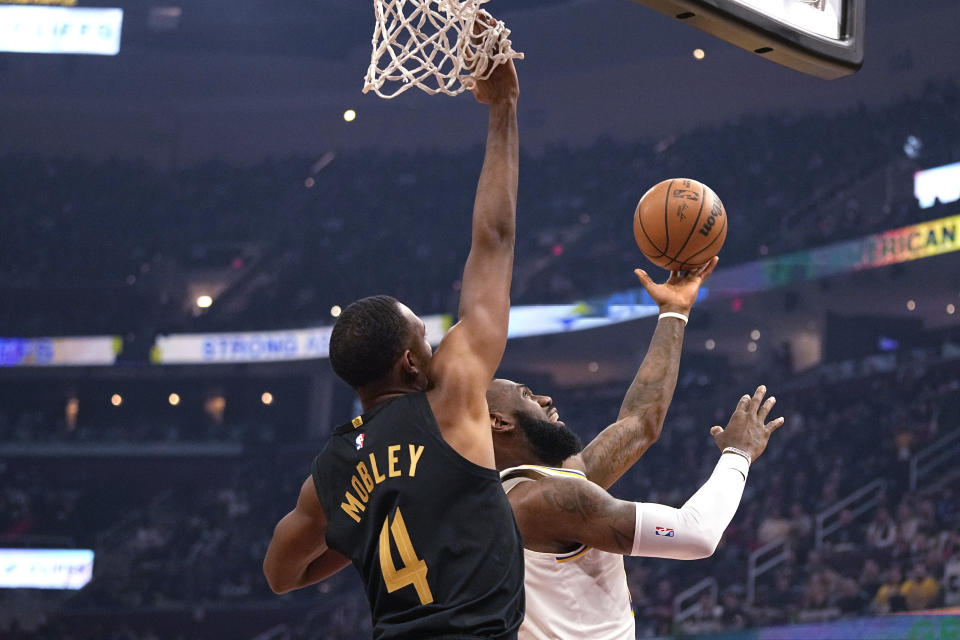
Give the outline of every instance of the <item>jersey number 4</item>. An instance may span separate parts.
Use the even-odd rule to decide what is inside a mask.
[[[426,578],[428,568],[424,560],[418,558],[412,544],[400,510],[397,508],[392,525],[389,517],[384,521],[379,540],[379,556],[383,578],[387,591],[391,593],[403,587],[414,585],[422,606],[433,602],[433,597]],[[391,533],[403,563],[403,568],[398,570],[394,564],[391,549]]]

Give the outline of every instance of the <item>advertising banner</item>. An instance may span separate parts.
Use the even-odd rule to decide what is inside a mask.
[[[311,329],[241,333],[183,334],[158,337],[151,353],[151,360],[158,364],[216,364],[270,362],[327,358],[331,326]]]
[[[863,242],[863,254],[857,268],[875,267],[944,254],[960,249],[960,236],[957,231],[960,226],[960,214],[949,217],[925,222],[871,236]]]
[[[710,285],[716,292],[728,295],[763,291],[793,283],[940,255],[960,250],[960,215],[955,215],[809,250],[794,252],[717,271],[710,279]]]
[[[0,5],[0,51],[35,53],[115,55],[119,52],[123,12],[121,8],[84,8],[36,6]]]
[[[534,305],[513,307],[510,311],[508,338],[512,339],[591,329],[656,315],[658,311],[657,304],[644,304],[639,301],[616,304],[605,304],[606,300],[563,305]]]
[[[96,336],[92,337],[12,338],[0,338],[0,367],[82,366],[101,366],[114,364],[122,344],[121,338],[112,336]]]
[[[223,364],[290,361],[328,358],[331,326],[321,327],[281,331],[193,334],[181,334],[158,337],[151,353],[151,361],[157,364]],[[449,315],[435,315],[422,318],[426,326],[428,341],[435,347],[449,328],[451,320]]]
[[[328,358],[331,327],[319,327],[301,330],[204,334],[182,334],[158,337],[150,359],[156,364],[217,364],[271,362]],[[592,329],[658,314],[658,308],[643,290],[638,289],[572,304],[516,306],[510,309],[508,339]],[[447,315],[422,316],[427,329],[427,340],[433,346],[437,346],[452,324],[452,317]],[[700,291],[702,298],[707,293],[705,288]]]
[[[94,552],[88,549],[36,549],[0,548],[0,588],[26,588],[79,590],[92,580]]]

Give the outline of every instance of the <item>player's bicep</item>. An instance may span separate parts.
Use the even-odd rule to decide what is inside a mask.
[[[476,245],[470,252],[464,269],[458,313],[460,320],[469,320],[478,314],[488,315],[488,321],[503,325],[502,329],[505,333],[509,310],[509,301],[513,261],[513,245],[505,245],[496,249],[484,250]]]
[[[486,249],[477,245],[476,240],[465,265],[459,306],[457,327],[463,329],[464,339],[471,351],[489,363],[491,379],[504,349],[508,329],[513,258],[513,244]]]
[[[327,550],[326,539],[326,518],[321,507],[311,478],[307,478],[302,486],[296,507],[282,518],[276,526],[264,560],[263,571],[272,589],[277,592],[284,592],[298,587],[306,567]]]
[[[525,540],[536,540],[542,543],[568,542],[582,544],[612,553],[629,554],[633,545],[636,510],[634,503],[618,500],[590,481],[566,478],[548,478],[537,482],[525,499],[519,503],[517,519]]]

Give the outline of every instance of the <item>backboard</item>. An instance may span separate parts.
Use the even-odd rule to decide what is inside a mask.
[[[635,0],[642,4],[779,64],[807,74],[826,79],[834,79],[854,73],[862,66],[866,0]]]

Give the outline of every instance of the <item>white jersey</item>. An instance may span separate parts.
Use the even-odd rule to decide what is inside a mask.
[[[525,618],[519,631],[519,640],[635,640],[635,626],[630,597],[622,556],[582,545],[565,554],[551,554],[524,549],[526,606]],[[501,479],[507,493],[520,483],[547,476],[568,477],[574,482],[587,481],[585,474],[576,470],[525,465],[501,471]]]

